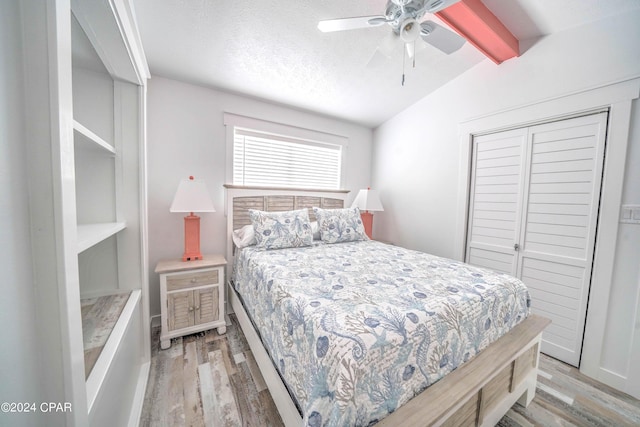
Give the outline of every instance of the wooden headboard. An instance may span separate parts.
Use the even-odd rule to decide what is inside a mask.
[[[248,212],[249,209],[254,209],[272,212],[294,210],[308,208],[311,222],[316,219],[311,208],[315,206],[327,209],[343,208],[349,190],[308,190],[276,188],[245,187],[229,185],[225,185],[226,191],[226,200],[225,213],[227,217],[227,265],[232,265],[233,257],[233,250],[232,231],[251,223]]]
[[[233,198],[233,214],[232,229],[234,230],[251,223],[248,210],[253,209],[271,212],[276,212],[293,210],[297,210],[305,208],[309,209],[309,217],[311,221],[315,221],[315,216],[311,207],[319,207],[327,209],[334,209],[344,207],[344,200],[335,198],[313,196],[301,195],[303,196],[287,195],[266,195],[264,196],[239,196]]]

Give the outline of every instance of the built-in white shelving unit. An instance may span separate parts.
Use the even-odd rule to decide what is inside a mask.
[[[148,286],[148,259],[146,221],[146,86],[149,75],[135,18],[132,0],[35,0],[21,3],[20,12],[24,27],[25,75],[25,107],[29,113],[28,138],[31,230],[34,251],[32,260],[35,288],[33,298],[39,318],[39,337],[42,347],[41,366],[41,402],[58,402],[71,410],[46,412],[31,424],[54,426],[136,426],[141,413],[150,365],[150,336]]]
[[[78,253],[84,252],[86,250],[125,229],[127,223],[121,222],[114,222],[112,223],[102,223],[78,225],[77,235],[78,234],[77,242],[78,240]]]
[[[74,121],[74,140],[76,144],[80,149],[84,148],[88,150],[102,150],[111,155],[115,155],[115,148],[90,130],[75,120]]]
[[[41,389],[37,394],[40,402],[58,402],[70,410],[33,414],[31,424],[58,427],[136,426],[141,413],[150,365],[146,183],[146,86],[149,75],[135,18],[132,0],[34,0],[20,3],[24,54],[25,98],[23,108],[28,112],[27,139],[29,194],[34,292],[33,301],[38,318],[38,337],[42,352],[37,356]]]
[[[115,372],[111,368],[119,362],[117,358],[118,354],[118,349],[122,347],[124,352],[135,353],[136,347],[130,345],[126,347],[121,344],[125,336],[130,323],[135,321],[136,309],[140,303],[141,299],[141,290],[133,290],[112,331],[107,341],[102,350],[101,355],[96,362],[86,382],[87,403],[89,408],[94,408],[99,392],[108,380],[123,380],[125,384],[138,378],[128,378],[118,379],[127,371],[121,372]],[[125,356],[121,358],[126,360],[131,358]],[[136,337],[142,339],[141,335]]]
[[[71,81],[73,108],[73,170],[75,193],[75,206],[66,206],[76,215],[76,251],[80,305],[82,309],[83,342],[86,380],[84,389],[86,401],[87,423],[92,426],[135,425],[140,415],[149,368],[150,339],[146,247],[146,199],[144,164],[145,142],[144,127],[147,68],[141,52],[130,0],[104,0],[88,1],[72,0],[69,12],[72,54]]]

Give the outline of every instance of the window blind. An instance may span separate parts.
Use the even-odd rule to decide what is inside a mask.
[[[275,186],[284,187],[326,189],[339,189],[340,185],[342,154],[342,146],[334,144],[288,137],[240,127],[234,127],[233,164],[233,184],[242,185]]]

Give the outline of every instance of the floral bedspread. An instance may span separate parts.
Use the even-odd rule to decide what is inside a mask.
[[[423,253],[372,241],[316,245],[310,247],[270,250],[248,247],[238,253],[234,267],[233,282],[275,365],[301,409],[305,426],[370,425],[383,418],[416,395],[471,358],[529,315],[530,298],[524,284],[514,277]]]

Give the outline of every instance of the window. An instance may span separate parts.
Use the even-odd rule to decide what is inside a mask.
[[[233,183],[240,185],[262,185],[305,188],[340,189],[341,156],[342,146],[336,145],[319,143],[312,141],[294,139],[236,127],[234,131]]]
[[[233,115],[225,113],[225,122],[231,155],[229,156],[231,173],[228,177],[234,185],[326,189],[340,189],[342,184],[343,159],[346,149],[346,138],[340,136]]]

